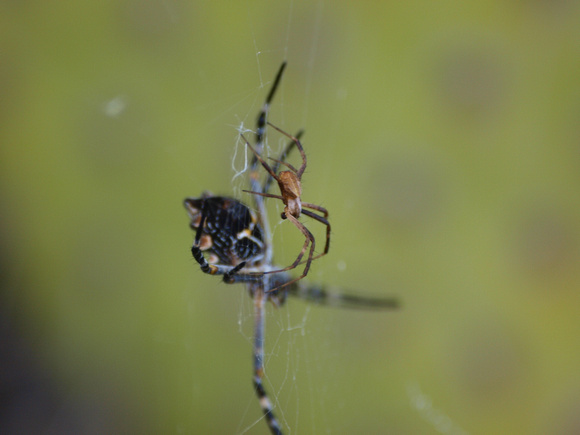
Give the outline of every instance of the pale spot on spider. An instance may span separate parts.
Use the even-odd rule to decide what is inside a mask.
[[[250,229],[244,229],[244,230],[239,232],[236,236],[237,239],[240,240],[243,238],[250,238],[252,235]]]
[[[211,248],[213,244],[212,237],[206,234],[205,234],[201,236],[201,237],[199,246],[201,250],[206,250]]]

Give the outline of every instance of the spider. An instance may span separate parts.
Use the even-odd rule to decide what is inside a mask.
[[[226,275],[237,268],[233,267],[240,263],[252,265],[258,263],[263,257],[264,243],[261,226],[255,213],[243,204],[232,198],[214,196],[209,192],[204,192],[201,198],[188,198],[184,199],[184,205],[190,217],[190,227],[196,231],[195,239],[192,248],[192,254],[204,272],[209,274]],[[209,262],[204,258],[203,251],[209,251]]]
[[[268,110],[285,68],[285,61],[281,66],[257,119],[256,144],[252,149],[254,156],[250,165],[250,186],[254,201],[254,209],[235,199],[225,196],[217,196],[205,191],[200,198],[185,198],[184,204],[190,219],[190,227],[196,232],[191,252],[203,272],[212,275],[221,275],[226,283],[245,283],[254,302],[253,381],[254,388],[270,432],[276,435],[282,435],[280,423],[274,414],[274,408],[263,385],[264,364],[265,303],[269,299],[276,307],[285,304],[287,294],[319,304],[361,309],[389,309],[398,307],[398,300],[391,298],[369,298],[345,294],[320,286],[310,286],[300,281],[307,273],[311,262],[328,252],[330,237],[330,225],[327,220],[328,212],[320,206],[301,202],[300,179],[306,167],[306,157],[299,140],[303,132],[299,131],[295,136],[291,136],[272,126],[292,140],[271,167],[266,164],[261,156],[263,151],[266,131]],[[306,240],[302,250],[295,262],[284,269],[273,265],[273,250],[264,197],[280,198],[286,205],[281,217],[294,223],[305,236]],[[326,225],[327,231],[325,251],[317,256],[313,256],[315,241],[311,233],[298,219],[301,212]],[[289,153],[296,146],[302,157],[302,166],[297,170],[285,161]],[[287,271],[298,267],[309,245],[311,246],[305,269],[299,278],[292,278]],[[280,186],[281,195],[272,195],[267,193],[274,179]],[[258,171],[261,165],[268,173],[266,179],[260,183]],[[293,186],[284,184],[285,177],[293,178],[298,183]],[[300,208],[304,207],[321,212],[323,216]],[[286,166],[289,170],[277,173],[280,165]]]
[[[302,159],[302,164],[299,169],[280,159],[273,159],[277,164],[286,166],[289,170],[282,171],[277,174],[250,144],[242,134],[242,138],[272,179],[277,181],[281,195],[276,195],[265,192],[243,190],[245,192],[260,196],[281,199],[285,206],[281,215],[282,219],[288,219],[300,230],[305,237],[305,241],[301,251],[293,264],[282,269],[265,272],[269,274],[283,272],[296,268],[300,263],[309,245],[310,249],[302,275],[281,285],[286,286],[302,279],[308,274],[312,261],[328,253],[330,244],[330,235],[331,227],[328,221],[328,211],[324,208],[314,204],[302,202],[301,197],[302,192],[301,179],[307,165],[306,155],[298,138],[290,135],[268,122],[267,124],[291,139],[290,145],[282,156],[286,156],[292,145],[296,144]],[[301,212],[326,226],[326,241],[324,251],[320,254],[314,257],[315,243],[315,238],[305,225],[298,220]],[[308,208],[321,212],[322,216],[303,208]]]

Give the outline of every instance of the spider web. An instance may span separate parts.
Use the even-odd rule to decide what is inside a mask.
[[[341,384],[356,384],[357,367],[336,363],[357,349],[358,337],[344,329],[358,321],[369,334],[376,319],[369,321],[365,313],[347,312],[311,306],[304,302],[290,299],[281,309],[266,303],[264,361],[264,386],[274,407],[274,412],[285,433],[351,433],[368,422],[351,410],[357,393],[352,396],[344,393]],[[309,117],[311,102],[318,97],[313,86],[319,46],[319,33],[324,22],[324,1],[312,5],[312,21],[306,26],[297,23],[294,12],[295,3],[291,1],[281,10],[286,16],[280,45],[272,47],[271,41],[259,36],[260,23],[252,19],[253,11],[248,10],[248,30],[252,35],[256,69],[255,83],[249,86],[235,105],[241,111],[233,114],[238,123],[228,123],[231,130],[231,187],[233,196],[252,208],[252,196],[242,191],[248,188],[249,162],[252,157],[240,134],[253,142],[256,127],[255,122],[278,67],[283,60],[288,60],[288,66],[271,106],[268,119],[283,130],[293,133],[302,128],[306,128],[305,151],[309,154],[309,131],[319,129],[328,132],[328,126],[311,124]],[[247,387],[240,400],[236,433],[267,433],[267,427],[250,382],[251,355],[254,332],[254,313],[252,299],[240,286],[236,286],[238,313],[237,317],[238,333],[245,343],[246,352],[233,358],[248,366],[247,377],[238,380],[239,384]],[[288,222],[280,219],[283,203],[272,199],[267,201],[276,264],[285,265],[293,261],[303,242],[302,238]],[[324,193],[332,190],[333,154],[327,153],[323,164],[310,159],[303,186],[310,202],[324,203]],[[421,407],[427,396],[420,391],[418,383],[411,381],[413,388],[407,388],[407,398],[402,390],[401,401],[407,403],[406,409],[414,409],[428,424],[441,433],[464,433],[441,411]],[[325,283],[328,272],[334,268],[342,274],[348,271],[346,259],[329,256],[325,261],[315,263],[305,281]],[[278,156],[288,139],[269,128],[266,137],[264,156]],[[337,213],[354,213],[347,201],[341,204],[328,204],[331,216]],[[308,33],[309,47],[301,47],[295,36]],[[293,64],[297,50],[306,61]],[[330,146],[337,138],[335,133],[324,146]],[[376,421],[368,423],[368,427],[376,428],[381,415]],[[291,83],[300,91],[290,93]],[[317,228],[307,224],[318,238]],[[302,78],[296,87],[296,76]],[[340,89],[338,97],[346,92]],[[316,137],[325,137],[319,132]]]

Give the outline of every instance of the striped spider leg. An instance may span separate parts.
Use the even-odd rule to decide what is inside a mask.
[[[344,309],[369,310],[376,311],[394,309],[400,308],[400,304],[397,298],[392,297],[388,298],[375,296],[363,296],[346,291],[341,288],[328,286],[309,284],[300,281],[292,284],[287,287],[286,294],[318,305]]]

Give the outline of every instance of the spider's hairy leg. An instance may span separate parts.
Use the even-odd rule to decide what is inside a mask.
[[[268,106],[271,102],[279,84],[285,68],[288,62],[284,61],[281,65],[278,71],[271,89],[266,99],[266,103]]]
[[[267,278],[259,283],[250,286],[250,290],[254,298],[254,342],[253,349],[254,359],[253,368],[254,374],[253,381],[254,387],[267,423],[272,434],[277,435],[282,435],[282,431],[273,411],[274,408],[269,398],[263,385],[264,369],[264,342],[265,320],[265,304],[268,297],[264,291],[264,285],[269,283]]]
[[[279,167],[281,165],[285,166],[293,172],[295,173],[297,172],[296,168],[289,163],[284,161],[279,160],[271,157],[269,157],[269,160],[271,160],[278,164],[275,166]],[[277,171],[273,169],[275,173]]]
[[[295,146],[295,142],[291,140],[287,145],[278,158],[279,159],[272,159],[276,164],[272,167],[273,173],[278,173],[279,165],[285,161],[293,147]],[[270,174],[263,183],[262,192],[267,192],[269,189],[274,178]],[[298,139],[300,139],[304,133],[304,130],[299,130],[295,136]]]
[[[234,278],[239,271],[244,267],[245,267],[246,263],[247,262],[243,261],[226,273],[225,273],[223,277],[223,281],[226,283],[233,283],[237,281]]]
[[[200,221],[200,222],[197,228],[194,241],[194,246],[195,246],[199,247],[203,231],[203,229],[207,219],[206,202],[205,198],[202,198],[201,214]]]
[[[265,135],[266,131],[267,117],[271,103],[281,80],[284,71],[286,66],[286,62],[283,62],[280,67],[274,80],[274,82],[268,94],[262,109],[258,115],[257,119],[256,142],[256,147],[261,154],[263,150]],[[252,171],[256,170],[258,160],[254,157],[252,161]]]
[[[245,262],[242,264],[235,267],[225,265],[213,264],[209,264],[205,258],[200,247],[194,244],[191,249],[192,255],[199,265],[202,272],[211,275],[224,275],[223,281],[227,283],[241,282],[242,280],[238,280],[226,279],[226,275],[228,277],[232,274],[232,270],[237,268],[236,272],[238,272],[241,268],[245,266]],[[251,275],[243,275],[245,277],[244,282],[256,281],[258,278]],[[237,277],[242,275],[234,275]]]
[[[273,178],[278,179],[276,174],[268,164],[254,148],[250,144],[243,134],[241,134],[241,137],[244,141],[247,147],[251,148],[250,149],[253,153],[255,157],[261,164],[264,168]]]
[[[303,258],[310,244],[310,248],[308,258],[304,263],[306,264],[302,274],[297,278],[290,280],[283,279],[275,281],[276,286],[268,289],[266,293],[275,292],[304,278],[307,274],[311,264],[315,246],[315,239],[311,232],[300,222],[291,215],[287,218],[292,221],[300,230],[306,238],[302,249],[296,259],[291,265],[284,268],[262,272],[249,272],[242,274],[237,274],[238,270],[244,267],[244,263],[239,265],[224,276],[224,281],[228,283],[241,282],[259,282],[265,275],[276,274],[280,274],[293,269],[300,265]]]
[[[400,304],[399,300],[393,297],[385,297],[359,296],[352,293],[346,293],[341,289],[337,287],[329,287],[317,285],[311,285],[300,282],[287,287],[287,293],[292,296],[317,304],[327,306],[350,309],[373,310],[381,310],[396,309],[400,308]]]
[[[300,179],[306,168],[307,164],[307,160],[306,155],[302,146],[298,138],[287,133],[276,126],[269,122],[267,124],[272,127],[279,132],[287,137],[294,142],[299,151],[301,155],[302,160],[302,164],[296,173],[299,179]]]
[[[280,289],[299,281],[307,275],[311,265],[315,248],[315,239],[311,232],[299,221],[292,215],[288,214],[287,218],[302,232],[305,237],[305,241],[301,251],[293,264],[285,268],[273,271],[264,272],[266,274],[284,272],[295,268],[299,265],[309,245],[310,247],[308,258],[305,262],[305,266],[302,274],[298,277],[283,283],[277,287],[271,288],[266,292],[272,292]]]
[[[205,273],[210,274],[215,274],[211,272],[211,268],[209,264],[205,258],[200,248],[194,244],[191,248],[192,255],[196,261],[197,261],[200,266],[201,270]]]
[[[274,80],[274,82],[268,94],[263,107],[259,114],[257,119],[257,123],[258,131],[257,130],[258,140],[259,140],[263,137],[264,129],[266,125],[266,119],[269,108],[280,82],[287,63],[283,62],[280,67]]]
[[[324,251],[313,258],[313,260],[321,257],[325,255],[329,252],[330,243],[331,225],[327,219],[329,214],[327,210],[320,206],[314,204],[306,203],[302,203],[302,213],[318,221],[326,226],[326,239]],[[306,209],[306,208],[310,208],[314,210],[320,211],[324,217],[318,215]]]
[[[208,263],[204,256],[202,251],[202,247],[200,246],[203,228],[207,219],[206,203],[205,198],[202,197],[201,207],[200,212],[201,213],[200,220],[196,232],[194,242],[191,248],[192,255],[197,262],[200,266],[201,270],[205,273],[210,274],[215,274],[217,270]],[[188,198],[185,201],[186,208],[188,208]]]
[[[258,192],[247,190],[242,190],[243,192],[252,194],[264,197],[274,198],[278,199],[283,200],[283,198],[282,196],[273,194]]]
[[[322,213],[325,219],[327,219],[329,215],[329,213],[327,209],[321,206],[315,204],[302,202],[302,206],[308,208],[318,211]]]

